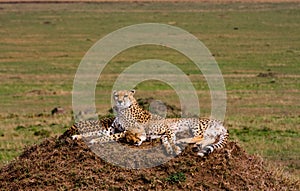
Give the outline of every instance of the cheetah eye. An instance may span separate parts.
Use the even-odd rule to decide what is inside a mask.
[[[127,98],[128,97],[127,93],[125,96],[124,94],[124,98]]]

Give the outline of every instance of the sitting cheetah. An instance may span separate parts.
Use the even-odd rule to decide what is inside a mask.
[[[135,90],[130,91],[125,90],[121,91],[116,91],[113,93],[113,97],[115,104],[115,110],[117,114],[116,117],[116,124],[122,127],[125,131],[121,133],[123,135],[112,135],[120,137],[124,136],[126,131],[129,129],[134,128],[135,130],[139,129],[140,133],[139,135],[140,141],[135,144],[139,146],[142,142],[146,140],[146,133],[144,130],[146,125],[155,124],[151,122],[157,121],[164,120],[163,118],[157,115],[152,114],[148,111],[141,108],[138,104],[136,100],[133,96],[135,92]],[[172,154],[174,153],[178,155],[181,151],[179,147],[174,144],[176,139],[175,134],[172,129],[161,127],[156,130],[160,132],[158,136],[162,138],[162,142],[167,151],[167,153]],[[102,137],[94,139],[89,143],[101,143],[105,141]]]
[[[145,110],[140,107],[134,97],[135,90],[127,91],[128,90],[114,91],[113,96],[117,113],[117,122],[125,131],[118,137],[124,136],[127,141],[139,145],[148,138],[152,139],[156,138],[160,138],[168,154],[178,154],[182,151],[175,143],[194,143],[194,150],[197,151],[199,156],[203,156],[212,152],[214,149],[221,148],[225,145],[228,137],[228,133],[225,127],[218,120],[191,118],[172,118],[164,119]],[[176,141],[176,133],[187,130],[192,133],[192,137]],[[98,138],[91,141],[94,143],[103,142],[103,138]]]

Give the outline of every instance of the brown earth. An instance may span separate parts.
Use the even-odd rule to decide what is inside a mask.
[[[56,3],[65,3],[72,2],[70,3],[79,2],[201,2],[220,3],[228,3],[239,2],[258,3],[272,3],[291,2],[300,2],[300,0],[0,0],[0,3],[29,3],[27,2],[34,3],[47,3],[51,2]]]
[[[25,149],[23,153],[17,159],[5,166],[0,171],[0,189],[3,190],[98,190],[300,190],[300,182],[296,180],[289,178],[273,167],[266,165],[264,161],[258,156],[248,154],[235,142],[229,142],[224,149],[217,151],[206,157],[200,159],[188,146],[182,154],[161,165],[151,168],[135,170],[112,165],[93,153],[83,141],[74,141],[69,137],[75,133],[68,129],[63,135],[58,138],[51,138],[44,140],[41,144],[32,146]],[[149,146],[153,143],[147,142],[141,148]]]

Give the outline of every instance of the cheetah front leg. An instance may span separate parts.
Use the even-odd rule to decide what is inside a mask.
[[[120,139],[125,137],[125,135],[126,131],[123,132],[119,133],[118,133],[111,135],[107,136],[107,135],[102,136],[98,138],[93,139],[90,141],[89,142],[90,144],[105,143],[115,141],[121,140]]]
[[[173,155],[173,150],[170,144],[167,136],[165,135],[164,134],[161,138],[162,143],[167,153],[171,155],[172,153]]]
[[[72,135],[72,140],[80,140],[84,137],[83,136],[79,134],[80,135]]]
[[[179,155],[181,152],[180,146],[179,148],[175,143],[176,141],[176,136],[174,132],[170,131],[167,131],[166,134],[161,137],[162,143],[164,147],[165,148],[167,153],[171,155],[174,154]]]
[[[75,140],[82,140],[80,139],[96,136],[108,136],[115,132],[114,128],[115,127],[111,126],[107,129],[104,129],[87,132],[84,132],[80,134],[72,135],[72,139]]]

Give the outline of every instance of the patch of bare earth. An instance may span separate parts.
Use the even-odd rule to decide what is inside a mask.
[[[47,3],[52,2],[56,3],[63,2],[63,3],[74,2],[137,2],[137,0],[4,0],[0,0],[0,4],[1,2],[16,3],[24,3],[28,2],[32,3],[32,2],[36,3],[40,3],[47,2]],[[291,2],[300,2],[299,0],[180,0],[180,2],[202,2],[219,3],[228,3],[239,2],[258,3],[263,3],[267,2],[272,3]],[[178,0],[138,0],[140,2],[179,2]]]
[[[225,148],[215,152],[207,157],[201,158],[197,156],[189,147],[180,155],[161,165],[152,168],[136,170],[122,168],[108,163],[93,153],[83,141],[74,141],[70,137],[74,132],[68,130],[63,135],[58,138],[50,138],[45,140],[39,145],[32,146],[26,149],[16,160],[5,166],[0,171],[0,188],[4,190],[60,190],[58,189],[102,190],[211,190],[300,190],[300,185],[299,181],[287,177],[278,171],[266,166],[264,161],[260,157],[248,154],[235,142],[229,142]],[[141,148],[149,147],[150,142],[146,142]]]

